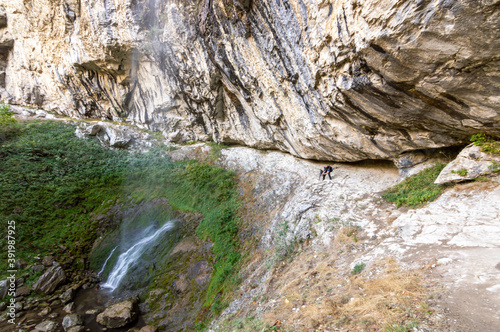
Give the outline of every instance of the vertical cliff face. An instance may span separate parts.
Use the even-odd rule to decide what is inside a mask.
[[[126,0],[40,0],[4,4],[7,27],[0,22],[0,71],[5,67],[5,88],[15,102],[35,104],[77,117],[100,117],[118,120],[123,119],[161,131],[173,141],[206,140],[242,144],[258,148],[279,149],[306,158],[336,160],[387,159],[406,151],[442,147],[461,143],[472,134],[481,131],[500,136],[499,61],[500,28],[500,1],[470,1],[423,0],[414,2],[381,0],[362,1],[244,0],[198,0],[184,1]]]

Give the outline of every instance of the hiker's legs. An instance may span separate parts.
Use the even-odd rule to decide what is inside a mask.
[[[332,180],[331,173],[328,173],[329,179]]]
[[[321,179],[322,174],[323,176],[323,172],[320,168],[320,172],[319,179]]]

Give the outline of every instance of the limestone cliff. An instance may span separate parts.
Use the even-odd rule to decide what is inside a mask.
[[[483,132],[500,136],[499,26],[500,0],[430,0],[408,1],[376,0],[363,1],[247,0],[66,0],[2,1],[4,10],[0,10],[0,86],[2,98],[13,102],[37,105],[76,117],[95,117],[129,121],[162,132],[172,141],[209,140],[286,151],[303,158],[352,161],[366,159],[387,159],[407,151],[444,147],[463,143],[474,133]]]

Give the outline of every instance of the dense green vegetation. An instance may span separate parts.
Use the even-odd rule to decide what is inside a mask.
[[[197,162],[171,163],[159,148],[145,154],[131,154],[124,151],[109,150],[101,146],[94,139],[82,140],[75,137],[73,126],[57,122],[24,122],[18,125],[11,122],[2,124],[3,129],[9,126],[16,126],[16,134],[0,142],[0,217],[5,228],[8,220],[14,220],[16,224],[17,257],[32,263],[35,255],[42,256],[52,252],[71,260],[88,252],[96,236],[95,231],[98,225],[94,217],[105,212],[112,206],[119,203],[126,205],[165,196],[174,210],[202,213],[203,218],[196,232],[200,238],[212,240],[214,272],[205,297],[205,306],[217,315],[225,305],[227,298],[238,281],[237,274],[240,257],[238,235],[240,221],[238,213],[239,205],[238,194],[234,174],[206,163]],[[6,254],[4,250],[0,255],[0,271],[6,271]],[[4,248],[6,239],[1,238],[1,244]]]
[[[31,122],[18,125],[14,136],[2,142],[0,149],[0,188],[0,216],[4,225],[8,219],[16,222],[16,256],[32,263],[34,255],[42,256],[54,252],[65,252],[64,247],[69,248],[66,257],[77,256],[93,239],[94,224],[92,220],[92,213],[99,213],[114,203],[121,193],[118,189],[122,182],[120,173],[126,166],[126,157],[124,153],[104,149],[92,140],[78,140],[74,135],[74,127],[52,122]],[[5,271],[5,252],[0,252],[1,271]]]
[[[434,182],[444,167],[446,166],[441,163],[436,163],[436,165],[406,179],[397,185],[391,188],[382,194],[382,197],[386,199],[387,201],[396,203],[397,207],[406,206],[414,208],[427,202],[435,200],[443,192],[446,187],[445,185],[436,185]]]

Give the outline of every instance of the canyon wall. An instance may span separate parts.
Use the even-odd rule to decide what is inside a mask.
[[[0,94],[6,102],[38,106],[74,117],[91,117],[130,122],[162,133],[172,141],[209,140],[264,149],[276,149],[309,159],[352,161],[367,159],[390,159],[409,151],[431,149],[463,144],[473,133],[484,132],[500,137],[500,54],[500,0],[421,0],[417,1],[361,0],[164,0],[2,0],[0,11]]]

